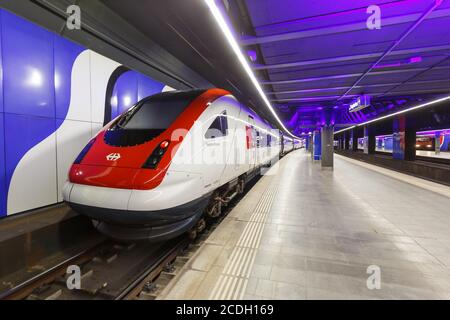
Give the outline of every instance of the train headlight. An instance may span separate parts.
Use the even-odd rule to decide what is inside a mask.
[[[83,160],[85,156],[91,148],[93,144],[94,144],[96,139],[94,137],[93,139],[89,141],[89,143],[85,146],[76,159],[75,158],[74,164],[80,164],[82,160]]]
[[[155,169],[159,163],[162,157],[165,153],[167,150],[170,143],[168,140],[162,141],[159,145],[152,153],[144,164],[142,168],[151,169]]]

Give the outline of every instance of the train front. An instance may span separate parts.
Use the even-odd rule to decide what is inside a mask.
[[[197,222],[209,200],[208,196],[200,194],[203,188],[201,175],[190,172],[184,172],[181,166],[171,166],[174,155],[183,142],[183,138],[213,98],[224,94],[220,89],[206,91],[170,92],[158,94],[142,100],[109,124],[91,140],[81,152],[70,169],[68,182],[64,186],[63,195],[65,200],[73,210],[92,219],[96,228],[101,232],[112,238],[123,240],[144,240],[159,241],[175,237],[189,230]],[[177,133],[177,140],[173,139],[174,133],[181,129],[181,133]]]

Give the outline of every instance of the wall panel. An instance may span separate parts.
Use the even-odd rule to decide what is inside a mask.
[[[7,197],[6,192],[6,183],[5,162],[4,139],[4,116],[2,112],[0,112],[0,217],[1,217],[5,216],[7,211],[6,210]]]
[[[0,9],[0,217],[54,204],[62,201],[61,190],[66,180],[68,171],[73,161],[91,137],[98,133],[103,126],[106,104],[115,87],[121,112],[141,98],[164,90],[164,85],[135,71],[127,71],[124,78],[112,79],[111,75],[122,65],[110,59],[78,45],[10,13]]]
[[[85,145],[88,143],[91,138],[91,123],[87,122],[70,120],[57,120],[57,124],[61,128],[57,131],[56,138],[57,142],[58,184],[58,202],[63,201],[62,196],[62,188],[67,179],[69,169],[71,165]]]
[[[53,133],[56,129],[56,124],[54,119],[25,115],[5,114],[5,140],[6,162],[6,174],[8,189],[8,215],[48,205],[57,202],[56,173],[56,139]],[[45,134],[50,131],[52,134]]]
[[[87,121],[91,121],[90,84],[90,59],[89,52],[75,43],[55,35],[54,38],[54,65],[56,118],[61,119],[66,119]]]
[[[107,88],[109,80],[112,74],[120,65],[120,64],[97,53],[90,51],[91,62],[90,64],[91,68],[90,72],[91,78],[91,95],[92,117],[92,122],[103,123],[104,119],[105,104]]]
[[[131,71],[127,71],[119,77],[114,87],[113,96],[117,97],[117,108],[116,113],[112,113],[112,118],[114,118],[128,109],[137,102],[138,96],[138,76],[135,72]]]
[[[138,95],[137,99],[138,101],[146,97],[163,91],[164,86],[165,85],[161,83],[145,76],[141,74],[137,73],[138,77]]]
[[[4,98],[4,110],[9,113],[33,115],[45,117],[55,117],[53,57],[53,34],[26,21],[6,11],[2,11],[2,41],[3,63]]]

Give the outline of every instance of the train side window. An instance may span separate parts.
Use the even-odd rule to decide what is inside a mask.
[[[267,136],[267,147],[270,147],[271,145],[272,137],[269,133]]]
[[[228,119],[226,111],[223,111],[220,117],[221,121],[221,131],[223,136],[226,136],[228,132]]]
[[[216,117],[211,125],[207,130],[205,134],[205,138],[208,139],[212,139],[220,137],[223,137],[227,135],[228,127],[228,123],[226,114],[225,110],[222,114]]]

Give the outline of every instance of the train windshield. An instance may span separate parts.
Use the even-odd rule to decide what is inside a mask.
[[[192,101],[199,95],[199,91],[193,92],[180,92],[159,94],[146,99],[132,108],[120,118],[116,125],[122,129],[135,130],[155,129],[164,130],[168,128]]]
[[[168,92],[152,96],[143,100],[123,114],[119,118],[105,134],[105,143],[115,146],[131,146],[144,143],[158,136],[170,126],[194,99],[204,92],[203,90],[197,90],[185,92]]]

